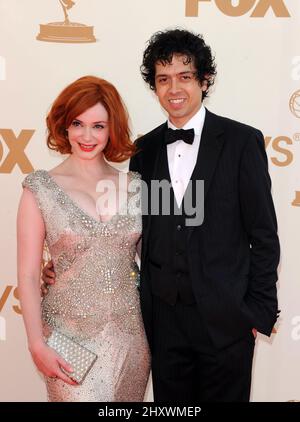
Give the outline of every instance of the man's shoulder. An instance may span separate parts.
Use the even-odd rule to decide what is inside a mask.
[[[229,133],[233,132],[238,133],[245,136],[249,136],[252,134],[261,135],[262,133],[260,130],[252,126],[242,122],[223,116],[218,115],[211,112],[207,110],[208,114],[211,118],[216,120],[223,129],[225,132],[229,132]]]
[[[143,135],[136,140],[136,145],[140,148],[144,149],[145,148],[149,145],[153,145],[153,141],[157,140],[159,142],[161,139],[163,133],[166,126],[166,122],[158,126],[149,132]]]

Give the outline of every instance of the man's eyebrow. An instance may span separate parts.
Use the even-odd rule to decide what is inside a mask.
[[[192,75],[196,74],[196,71],[189,70],[191,71],[180,72],[179,75],[184,76],[182,75],[187,75],[191,74]]]
[[[181,75],[188,74],[192,73],[193,74],[196,72],[192,70],[188,70],[186,71],[180,72],[175,75]],[[158,73],[155,77],[157,78],[158,77],[166,76],[170,76],[170,75],[162,73],[161,73],[159,75]]]
[[[159,73],[161,74],[156,74],[155,77],[158,78],[156,77],[169,76],[167,74]]]

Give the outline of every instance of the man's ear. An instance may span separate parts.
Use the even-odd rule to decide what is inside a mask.
[[[202,82],[201,87],[202,91],[205,92],[207,91],[208,87],[208,80],[206,79]]]

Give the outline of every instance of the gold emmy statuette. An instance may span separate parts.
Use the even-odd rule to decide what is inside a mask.
[[[300,191],[296,191],[295,194],[295,198],[292,203],[293,206],[300,206]]]
[[[63,9],[65,20],[62,22],[53,22],[46,24],[40,24],[40,32],[36,38],[41,41],[55,42],[66,43],[90,43],[96,41],[93,31],[93,26],[88,26],[80,23],[70,22],[68,15],[67,10],[71,9],[75,4],[72,0],[59,0],[60,3]]]

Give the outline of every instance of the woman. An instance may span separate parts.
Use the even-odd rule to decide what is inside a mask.
[[[49,401],[142,401],[149,373],[150,359],[139,306],[139,296],[136,287],[138,271],[135,261],[136,247],[141,235],[141,214],[133,211],[132,193],[128,193],[129,184],[140,179],[138,173],[123,174],[124,184],[120,173],[105,161],[122,162],[134,154],[134,146],[130,143],[127,113],[118,92],[109,82],[92,76],[86,76],[77,80],[63,90],[54,103],[47,118],[48,136],[47,143],[49,148],[68,155],[67,159],[50,171],[40,170],[28,175],[23,182],[24,188],[19,207],[17,224],[18,240],[18,280],[21,304],[28,338],[28,346],[35,364],[45,377]],[[72,380],[72,368],[46,341],[55,332],[61,333],[97,355],[97,359],[81,385]],[[57,282],[49,288],[48,294],[40,302],[40,269],[44,239],[52,256]],[[99,195],[99,182],[113,186],[109,196]]]

